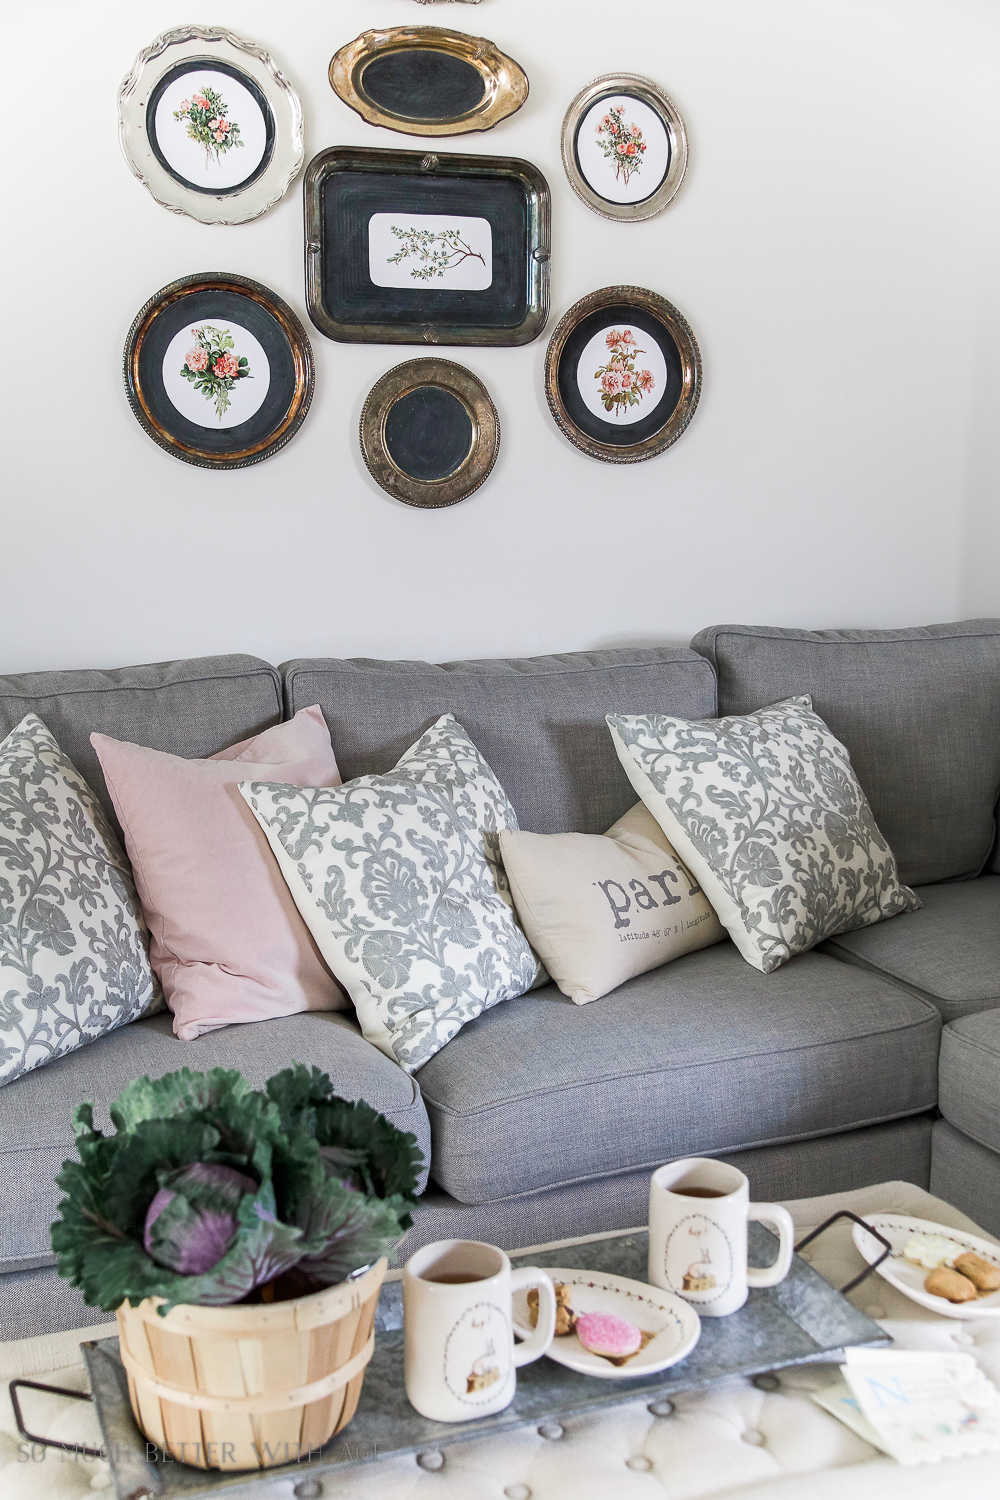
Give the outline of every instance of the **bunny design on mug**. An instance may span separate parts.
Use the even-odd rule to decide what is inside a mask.
[[[728,1238],[719,1225],[702,1213],[694,1213],[682,1217],[666,1236],[663,1254],[663,1279],[667,1289],[683,1296],[694,1305],[724,1297],[732,1282],[734,1256]]]
[[[501,1308],[491,1303],[481,1302],[468,1309],[453,1327],[445,1342],[444,1357],[446,1386],[454,1397],[473,1406],[493,1401],[504,1393],[504,1387],[513,1380],[513,1361],[502,1353],[511,1347],[510,1325]]]

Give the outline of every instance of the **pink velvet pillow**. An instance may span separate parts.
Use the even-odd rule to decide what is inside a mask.
[[[264,835],[236,786],[242,780],[278,781],[308,787],[338,786],[340,778],[328,730],[318,705],[300,710],[291,721],[277,725],[206,760],[183,758],[97,734],[91,735],[122,829],[151,938],[150,957],[174,1016],[174,1032],[185,1041],[232,1023],[256,1021],[304,1011],[347,1009],[350,1003],[327,968],[292,899]]]

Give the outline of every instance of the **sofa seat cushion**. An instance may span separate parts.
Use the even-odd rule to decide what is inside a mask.
[[[214,1031],[188,1043],[174,1037],[169,1013],[139,1021],[0,1088],[0,1273],[52,1261],[49,1231],[60,1195],[53,1180],[63,1161],[74,1154],[71,1116],[75,1103],[94,1101],[96,1122],[103,1131],[110,1128],[108,1107],[128,1081],[145,1074],[155,1078],[185,1066],[200,1072],[216,1067],[239,1069],[256,1088],[295,1060],[322,1069],[346,1099],[364,1099],[403,1131],[413,1131],[426,1158],[429,1154],[429,1126],[417,1086],[399,1067],[364,1040],[354,1022],[333,1012],[312,1012]]]
[[[875,976],[815,953],[800,956],[767,977],[749,966],[728,941],[647,973],[587,1006],[576,1006],[552,986],[509,1001],[472,1021],[417,1074],[432,1125],[432,1178],[452,1196],[468,1204],[656,1165],[682,1155],[726,1152],[858,1127],[928,1109],[936,1100],[940,1015],[931,1003]]]
[[[810,693],[815,710],[847,749],[878,826],[896,857],[902,882],[913,886],[978,875],[989,858],[996,834],[995,818],[1000,778],[1000,620],[990,619],[896,630],[802,630],[724,625],[702,631],[691,644],[717,668],[720,715],[744,714],[788,696]]]
[[[939,1071],[939,1100],[942,1113],[950,1124],[986,1147],[1000,1154],[1000,1008],[963,1017],[948,1024],[942,1034]]]
[[[1000,877],[988,875],[975,880],[920,887],[922,909],[874,927],[836,936],[825,944],[822,951],[905,984],[936,1004],[946,1021],[1000,1005]]]

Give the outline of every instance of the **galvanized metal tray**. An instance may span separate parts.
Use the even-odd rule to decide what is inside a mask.
[[[367,1370],[359,1408],[350,1425],[323,1449],[302,1455],[297,1463],[246,1473],[208,1472],[176,1462],[147,1443],[132,1419],[125,1374],[114,1338],[82,1345],[118,1500],[137,1500],[141,1496],[181,1497],[185,1500],[237,1500],[260,1492],[260,1485],[280,1479],[297,1495],[323,1496],[325,1477],[332,1482],[350,1466],[413,1453],[428,1467],[441,1467],[448,1443],[529,1426],[545,1427],[553,1438],[564,1420],[644,1397],[658,1414],[669,1415],[671,1395],[735,1376],[752,1376],[800,1364],[837,1360],[846,1347],[885,1345],[891,1341],[880,1327],[858,1311],[796,1254],[787,1280],[770,1290],[751,1291],[744,1309],[724,1319],[704,1319],[701,1339],[687,1359],[657,1375],[610,1382],[586,1377],[544,1358],[519,1370],[515,1401],[501,1413],[465,1423],[443,1424],[422,1417],[409,1405],[404,1392],[401,1288],[398,1282],[384,1285],[376,1321],[376,1349]],[[513,1258],[513,1264],[573,1265],[645,1280],[648,1236],[644,1231]],[[749,1225],[751,1263],[769,1264],[774,1258],[774,1237],[759,1224]]]

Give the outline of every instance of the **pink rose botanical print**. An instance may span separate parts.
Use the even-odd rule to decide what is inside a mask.
[[[239,124],[226,118],[228,108],[219,92],[207,86],[203,90],[182,101],[179,110],[173,112],[175,120],[187,124],[187,136],[204,147],[206,156],[206,166],[219,163],[226,152],[235,147],[243,147]]]
[[[619,416],[625,408],[634,406],[655,389],[654,376],[648,368],[636,369],[636,358],[646,351],[638,349],[632,330],[611,328],[607,333],[608,362],[597,369],[594,378],[600,382],[600,399],[607,413]]]
[[[643,130],[636,124],[628,124],[625,119],[623,106],[611,105],[597,126],[598,142],[606,159],[614,164],[616,179],[627,185],[630,177],[641,170],[643,156],[648,148],[643,140]]]
[[[206,399],[214,403],[217,417],[221,420],[230,405],[230,393],[238,380],[251,377],[248,360],[234,352],[234,340],[228,330],[206,325],[190,330],[196,342],[187,353],[180,373],[182,377],[192,382]]]

